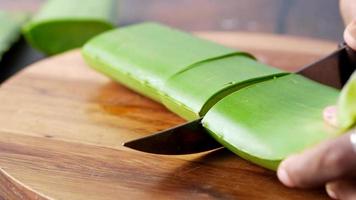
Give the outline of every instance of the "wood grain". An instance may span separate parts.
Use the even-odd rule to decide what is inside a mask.
[[[44,200],[48,200],[51,198],[46,197],[39,193],[34,191],[15,179],[10,175],[6,172],[4,170],[0,169],[0,182],[2,185],[0,188],[0,194],[3,194],[3,196],[9,199],[18,199],[25,200],[29,199]]]
[[[281,185],[276,178],[274,173],[249,163],[224,149],[195,155],[177,156],[163,156],[141,153],[123,147],[121,143],[183,122],[183,120],[168,111],[162,106],[110,80],[87,67],[83,61],[79,51],[75,50],[55,57],[49,58],[34,64],[12,78],[0,87],[0,169],[0,199],[13,199],[14,195],[8,192],[8,184],[19,184],[24,187],[13,186],[20,194],[36,193],[25,197],[33,200],[39,197],[60,199],[210,199],[326,199],[323,189],[307,191],[288,189]],[[199,33],[200,36],[233,47],[253,52],[263,61],[288,70],[295,70],[335,49],[336,45],[330,42],[259,34],[231,33]]]

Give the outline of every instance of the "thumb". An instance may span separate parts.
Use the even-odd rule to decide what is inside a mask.
[[[344,34],[344,39],[347,44],[353,49],[356,50],[356,20],[353,20],[346,28]]]
[[[286,185],[290,187],[299,187],[303,188],[316,186],[324,184],[327,182],[337,179],[354,172],[356,165],[356,153],[353,148],[350,138],[352,133],[356,130],[349,133],[328,141],[322,143],[311,149],[307,150],[301,154],[292,156],[282,162],[279,167],[277,174],[280,180]]]

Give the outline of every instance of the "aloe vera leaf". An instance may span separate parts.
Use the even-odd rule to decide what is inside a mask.
[[[28,19],[28,15],[24,13],[12,13],[0,11],[0,61],[2,56],[6,51],[8,51],[14,42],[19,39],[21,31],[21,27],[24,22]]]
[[[338,124],[340,128],[342,131],[346,131],[349,129],[354,127],[356,123],[356,72],[354,72],[347,83],[342,90],[338,101]]]
[[[337,90],[317,83],[298,75],[292,74],[286,76],[255,84],[231,94],[220,101],[207,113],[203,120],[203,125],[211,134],[215,138],[230,150],[246,159],[265,167],[272,169],[276,169],[278,162],[290,155],[301,151],[323,140],[336,136],[339,133],[332,127],[323,122],[322,113],[324,108],[329,105],[335,104],[339,93]]]
[[[41,51],[49,55],[58,53],[75,48],[80,47],[88,40],[94,36],[102,32],[114,28],[116,17],[116,0],[74,0],[48,0],[37,15],[28,23],[24,26],[23,31],[25,37],[30,44]]]
[[[192,120],[204,116],[207,111],[217,102],[227,95],[235,91],[252,84],[286,74],[279,70],[260,63],[255,60],[245,56],[239,55],[234,55],[224,58],[202,63],[181,73],[176,74],[173,76],[166,82],[162,97],[162,103],[168,108],[185,119]]]
[[[192,68],[196,63],[233,54],[239,54],[250,55],[201,39],[197,38],[189,34],[161,25],[154,23],[144,23],[106,32],[90,40],[83,48],[82,52],[85,59],[90,66],[132,89],[159,102],[160,100],[160,94],[166,81],[172,76],[188,68]]]

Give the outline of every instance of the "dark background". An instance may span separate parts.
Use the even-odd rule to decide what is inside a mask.
[[[144,21],[159,21],[175,27],[190,31],[222,30],[227,31],[251,31],[264,32],[302,36],[339,41],[342,39],[343,24],[339,15],[338,0],[120,0],[119,9],[119,24],[124,25]],[[43,0],[0,0],[0,10],[23,10],[34,11],[38,9]],[[77,1],[73,0],[73,4]]]

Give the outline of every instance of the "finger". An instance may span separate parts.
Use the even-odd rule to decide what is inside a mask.
[[[307,150],[301,154],[295,155],[288,158],[280,164],[277,174],[281,182],[290,187],[296,187],[305,188],[323,185],[327,182],[341,177],[353,170],[356,166],[356,154],[350,141],[350,134],[346,134],[332,140],[326,141],[311,149]]]
[[[326,188],[326,190],[329,196],[334,199],[347,200],[355,200],[356,198],[356,181],[354,180],[337,180],[339,181],[335,181],[327,183]]]
[[[353,49],[356,50],[356,20],[353,20],[346,28],[344,34],[344,39],[347,44]]]
[[[353,19],[356,19],[356,1],[352,0],[340,0],[340,10],[344,21],[346,25],[350,23]]]
[[[323,114],[324,120],[329,124],[335,127],[337,127],[337,110],[336,106],[330,106],[326,108],[325,107]]]

